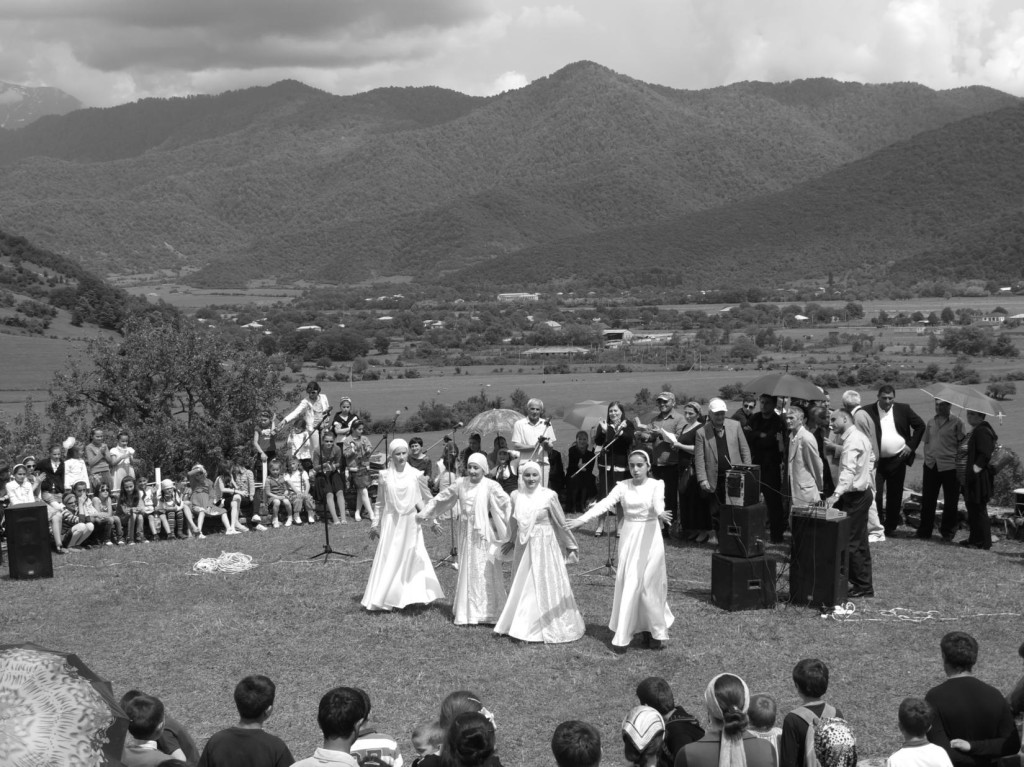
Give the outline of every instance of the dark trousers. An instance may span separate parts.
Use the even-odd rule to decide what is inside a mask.
[[[987,510],[987,503],[968,500],[965,495],[965,502],[967,510],[969,529],[968,542],[986,549],[991,549],[991,536],[990,521]]]
[[[842,495],[837,506],[846,512],[851,522],[850,542],[848,547],[849,579],[852,589],[873,589],[872,564],[867,528],[868,514],[873,499],[871,489],[860,491],[848,492]]]
[[[923,468],[923,480],[921,510],[921,520],[917,535],[921,538],[930,538],[933,531],[938,497],[941,489],[943,494],[944,508],[940,523],[940,533],[943,538],[950,538],[955,534],[958,514],[957,510],[960,490],[955,469],[941,471],[926,464]]]
[[[567,481],[567,511],[573,513],[583,513],[586,509],[587,503],[594,497],[596,492],[594,475],[585,471],[577,475],[569,477]]]
[[[760,479],[762,487],[763,497],[767,510],[770,539],[774,542],[782,542],[787,522],[787,515],[785,503],[786,499],[782,489],[782,474],[781,465],[767,462],[760,465],[761,470]]]
[[[887,535],[893,534],[899,525],[902,506],[902,499],[907,465],[904,458],[899,456],[880,458],[876,468],[876,477],[875,488],[878,513]]]
[[[654,466],[652,472],[653,478],[664,481],[665,487],[664,491],[665,497],[665,508],[672,511],[675,517],[678,506],[679,478],[679,466],[676,464],[661,466]]]

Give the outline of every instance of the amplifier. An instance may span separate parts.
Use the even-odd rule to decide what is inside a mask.
[[[763,555],[765,551],[767,508],[763,502],[744,506],[721,506],[719,510],[719,519],[718,552],[724,556],[747,558]]]
[[[719,554],[712,554],[712,601],[721,608],[730,611],[768,608],[776,603],[776,562],[764,556],[751,558],[741,558],[729,557]]]
[[[734,465],[725,472],[725,483],[724,504],[731,506],[749,506],[757,503],[760,499],[760,467],[756,465]]]
[[[847,513],[834,508],[826,508],[822,505],[817,505],[813,506],[794,506],[791,511],[793,516],[826,520],[835,520],[847,518]]]
[[[803,605],[831,610],[835,605],[841,604],[846,600],[849,573],[848,564],[848,546],[850,541],[851,521],[847,516],[836,519],[824,519],[794,514],[791,520],[792,532],[792,547],[790,567],[790,600],[792,604]]]

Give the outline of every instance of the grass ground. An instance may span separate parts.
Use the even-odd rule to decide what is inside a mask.
[[[321,693],[338,684],[364,686],[374,699],[373,724],[396,737],[410,759],[409,734],[414,725],[435,718],[441,698],[453,689],[475,689],[497,716],[501,760],[508,766],[550,764],[549,740],[556,723],[572,717],[589,720],[601,729],[610,765],[620,758],[619,721],[633,704],[635,683],[649,674],[668,678],[681,704],[703,717],[701,694],[710,677],[723,669],[740,674],[754,691],[773,693],[783,713],[798,704],[789,678],[793,664],[802,657],[820,656],[832,669],[829,697],[843,710],[857,733],[862,757],[885,757],[899,746],[895,712],[903,696],[920,695],[943,678],[937,643],[945,632],[958,628],[976,635],[982,646],[976,675],[1006,691],[1020,672],[1016,651],[1024,637],[1024,546],[1000,541],[987,553],[903,539],[873,546],[876,599],[859,602],[855,615],[842,621],[820,618],[815,610],[795,607],[728,613],[710,603],[710,549],[670,544],[667,555],[671,607],[676,617],[667,649],[659,653],[632,647],[624,657],[610,653],[607,624],[613,581],[602,573],[581,574],[606,562],[606,540],[580,533],[581,562],[569,571],[588,628],[584,639],[565,645],[526,645],[495,636],[487,627],[455,628],[448,603],[394,614],[367,614],[359,605],[373,552],[365,522],[331,529],[333,546],[356,556],[311,563],[306,558],[322,550],[323,528],[303,526],[233,537],[104,549],[59,557],[53,580],[14,581],[1,577],[0,643],[26,641],[77,652],[95,670],[111,680],[118,696],[131,685],[158,695],[201,742],[236,718],[230,694],[236,681],[248,673],[265,673],[278,683],[277,705],[267,729],[283,737],[297,757],[309,755],[319,741],[315,712]],[[226,550],[249,553],[258,567],[235,575],[195,573],[193,563]],[[442,537],[427,536],[430,552],[438,559],[450,549],[447,528]],[[439,576],[447,594],[453,594],[455,571],[441,566]]]

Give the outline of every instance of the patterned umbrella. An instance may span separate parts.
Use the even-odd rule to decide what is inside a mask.
[[[807,379],[794,375],[782,373],[776,373],[763,376],[743,385],[743,391],[779,397],[783,396],[796,398],[810,401],[823,400],[824,396],[818,387]]]
[[[964,385],[938,383],[921,390],[934,398],[951,404],[960,408],[994,416],[1002,415],[1002,409],[996,401],[977,389]]]
[[[586,400],[575,404],[562,420],[580,430],[591,431],[598,423],[606,418],[609,401]]]
[[[6,767],[37,767],[41,765],[74,765],[82,767],[101,767],[105,765],[119,765],[128,723],[113,694],[110,683],[97,676],[76,655],[48,650],[32,644],[0,645],[0,763]]]
[[[525,417],[520,413],[510,409],[501,408],[487,410],[475,415],[466,425],[464,430],[468,433],[480,433],[481,435],[503,431],[511,432],[515,423]]]

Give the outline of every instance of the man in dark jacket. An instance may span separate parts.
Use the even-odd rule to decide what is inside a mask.
[[[913,464],[916,451],[924,435],[926,424],[908,405],[895,402],[896,394],[894,387],[887,384],[879,388],[877,402],[864,408],[874,423],[877,441],[875,454],[877,458],[875,492],[878,512],[884,526],[886,536],[893,536],[900,521],[904,484],[907,467]]]

